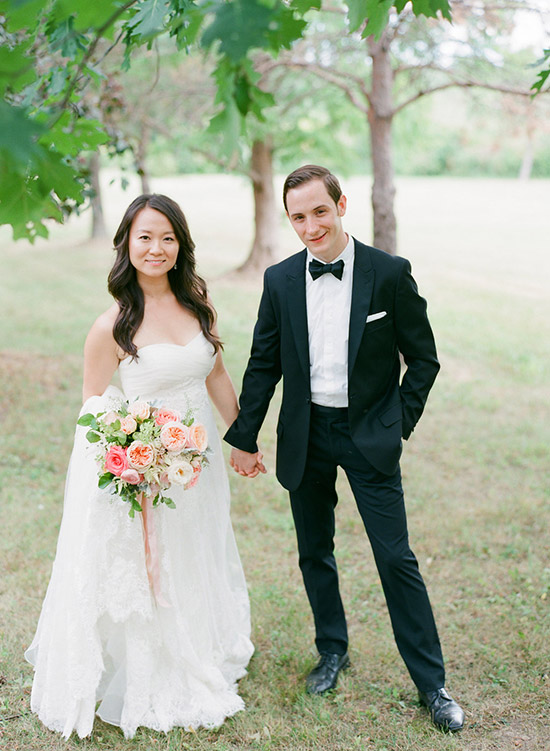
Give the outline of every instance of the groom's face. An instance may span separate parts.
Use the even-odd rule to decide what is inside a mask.
[[[346,210],[346,198],[343,194],[336,204],[329,194],[322,179],[315,179],[289,190],[286,196],[287,214],[294,229],[302,241],[314,256],[325,262],[331,262],[346,248],[347,238],[342,226],[342,219]]]

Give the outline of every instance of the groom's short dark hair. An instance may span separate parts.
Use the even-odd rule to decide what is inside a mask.
[[[288,191],[313,180],[320,179],[322,180],[330,196],[337,205],[342,193],[342,191],[338,180],[327,168],[316,165],[304,165],[295,170],[286,178],[283,189],[283,202],[286,211],[287,207],[286,199]]]

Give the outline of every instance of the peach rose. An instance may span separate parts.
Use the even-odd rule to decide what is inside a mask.
[[[150,406],[148,402],[142,400],[138,400],[129,406],[130,415],[136,419],[144,420],[148,418],[150,414]]]
[[[171,484],[182,485],[186,485],[193,477],[194,472],[189,462],[183,461],[175,461],[168,469],[168,478]]]
[[[181,415],[178,411],[169,409],[164,407],[160,407],[155,414],[155,422],[157,426],[162,426],[169,422],[177,422],[181,421]]]
[[[136,470],[131,468],[127,468],[129,469],[124,470],[120,476],[122,480],[132,485],[136,485],[140,483],[142,479],[142,475]]]
[[[153,447],[140,441],[133,441],[127,451],[127,455],[128,461],[131,467],[142,472],[150,467],[155,458],[155,452]]]
[[[198,451],[202,452],[206,450],[208,443],[206,428],[202,424],[198,423],[193,423],[189,429],[189,441]]]
[[[160,433],[160,437],[162,444],[168,451],[173,452],[180,451],[188,445],[189,429],[181,423],[177,422],[169,422],[163,426]]]
[[[120,476],[124,470],[128,469],[129,464],[126,450],[120,446],[114,445],[108,449],[105,459],[105,470],[116,476]]]
[[[127,435],[132,434],[137,428],[137,423],[134,417],[129,415],[120,419],[120,429]]]
[[[114,411],[111,410],[103,415],[101,418],[101,420],[105,425],[109,425],[115,422],[119,418],[118,414]]]

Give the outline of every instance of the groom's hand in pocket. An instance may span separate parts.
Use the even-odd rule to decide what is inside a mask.
[[[255,453],[250,453],[236,448],[232,448],[230,459],[230,464],[236,472],[242,476],[253,478],[257,476],[260,472],[266,474],[266,469],[262,461],[264,455],[259,451]]]

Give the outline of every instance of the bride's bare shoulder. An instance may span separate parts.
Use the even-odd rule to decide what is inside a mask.
[[[118,348],[113,335],[113,328],[119,312],[118,304],[115,303],[97,318],[91,327],[86,340],[87,347],[95,349],[97,347],[112,349],[116,351]]]
[[[103,313],[96,319],[91,328],[89,333],[95,336],[99,336],[112,335],[113,329],[119,310],[118,304],[114,303]]]

